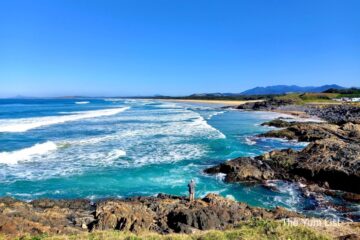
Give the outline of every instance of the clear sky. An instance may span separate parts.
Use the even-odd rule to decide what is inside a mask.
[[[360,86],[360,0],[354,0],[203,0],[30,0],[1,0],[0,5],[0,97],[19,95],[38,96],[83,95],[145,95],[156,94],[179,95],[204,92],[240,92],[252,87],[280,84],[296,84],[301,86],[329,84],[337,84],[345,86]]]

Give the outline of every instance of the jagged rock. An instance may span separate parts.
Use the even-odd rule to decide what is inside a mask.
[[[265,101],[259,102],[251,102],[247,103],[237,106],[237,109],[248,110],[261,110],[259,111],[268,110],[274,110],[278,108],[279,107],[287,105],[291,105],[296,103],[294,100],[290,99],[270,99]]]
[[[37,199],[39,200],[35,200],[31,201],[31,205],[36,208],[42,208],[42,209],[58,207],[59,208],[79,209],[86,210],[93,210],[95,209],[90,200],[86,199],[82,199],[64,200],[44,199]]]
[[[360,124],[360,106],[358,105],[345,104],[341,104],[339,105],[323,106],[315,107],[313,106],[308,108],[306,111],[308,114],[319,117],[331,123],[340,124],[351,123]]]
[[[355,140],[352,141],[349,137],[349,131],[344,130],[350,127],[351,131],[358,126],[347,126],[341,129],[337,126],[329,125],[321,126],[310,124],[301,124],[288,127],[286,130],[294,134],[300,139],[304,138],[313,140],[309,145],[299,152],[292,150],[273,151],[254,158],[240,158],[232,160],[206,170],[207,173],[226,173],[225,180],[228,182],[238,182],[250,180],[260,181],[270,179],[282,179],[295,180],[301,177],[322,184],[332,189],[342,190],[356,193],[360,193],[360,144]],[[297,127],[295,132],[292,128]],[[303,128],[303,131],[298,130]],[[315,140],[318,138],[322,140]]]
[[[293,140],[304,141],[308,142],[334,137],[340,136],[348,139],[350,133],[341,130],[338,126],[333,124],[319,123],[304,123],[294,122],[289,124],[289,126],[284,129],[277,130],[273,130],[259,135],[259,137],[266,137],[285,138],[289,140]]]
[[[262,123],[261,126],[270,126],[280,128],[285,128],[290,126],[294,123],[293,122],[285,121],[278,118],[267,122]]]
[[[153,222],[154,216],[154,212],[145,206],[141,205],[141,203],[134,203],[118,201],[111,201],[107,201],[99,203],[96,209],[95,217],[97,220],[96,224],[94,225],[94,229],[106,230],[108,229],[125,230],[134,232],[138,232],[141,230],[149,230]]]
[[[221,173],[226,174],[225,181],[229,182],[250,181],[260,181],[264,180],[273,179],[275,176],[273,169],[269,165],[264,162],[260,160],[247,157],[242,157],[226,162],[214,167],[206,169],[205,172],[210,174]]]
[[[198,199],[191,203],[183,197],[160,194],[158,197],[135,197],[127,199],[113,199],[105,200],[92,204],[86,200],[38,200],[28,203],[9,198],[0,198],[0,233],[12,236],[20,236],[24,234],[71,234],[83,231],[103,230],[108,229],[137,232],[144,231],[154,231],[160,233],[169,233],[173,232],[190,233],[201,230],[210,229],[223,229],[234,226],[241,221],[253,218],[277,219],[291,217],[301,217],[296,213],[280,209],[269,210],[251,207],[245,204],[224,198],[214,194],[208,194],[204,199]]]
[[[344,131],[350,132],[348,133],[349,137],[353,138],[357,138],[360,139],[360,124],[347,123],[345,124],[340,128]]]
[[[226,182],[237,182],[252,181],[261,182],[265,180],[280,179],[288,179],[288,172],[292,167],[298,155],[297,151],[290,149],[285,149],[283,150],[275,150],[253,158],[247,157],[242,157],[232,160],[223,163],[213,167],[204,170],[204,172],[210,174],[214,174],[221,173],[226,174],[225,179]]]
[[[255,158],[257,159],[265,161],[271,168],[276,170],[277,174],[281,171],[287,171],[292,168],[293,165],[296,161],[297,155],[298,157],[298,152],[292,149],[284,149],[282,150],[275,150],[264,154],[257,157]]]
[[[328,182],[330,188],[335,189],[343,190],[351,192],[360,193],[360,145],[357,143],[350,143],[334,138],[328,138],[330,139],[321,140],[311,143],[299,153],[296,164],[295,163],[292,171],[293,173],[314,181],[321,182]]]
[[[84,209],[77,207],[77,201],[61,201],[38,200],[33,203],[28,203],[7,198],[0,198],[0,232],[9,235],[17,235],[25,233],[33,234],[54,233],[59,233],[70,234],[80,232],[79,228],[73,220],[82,217],[87,217],[92,218],[91,212],[89,209],[93,206],[89,205]],[[66,202],[66,206],[61,205]],[[73,206],[70,209],[69,206]]]

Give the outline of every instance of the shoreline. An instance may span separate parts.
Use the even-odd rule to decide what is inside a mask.
[[[2,233],[17,235],[19,230],[14,230],[11,225],[24,227],[23,232],[27,234],[33,234],[44,233],[55,234],[59,231],[68,234],[89,232],[107,229],[119,231],[124,230],[134,232],[145,230],[161,234],[176,233],[192,233],[192,231],[200,231],[213,229],[222,230],[216,223],[220,223],[226,227],[234,227],[233,222],[242,222],[242,216],[259,217],[264,220],[282,219],[297,218],[307,222],[309,218],[297,211],[292,212],[281,208],[269,209],[249,205],[237,200],[235,201],[213,194],[209,194],[202,199],[198,199],[192,204],[183,196],[161,194],[156,197],[148,196],[129,197],[124,199],[111,198],[98,200],[93,202],[86,198],[76,199],[35,199],[29,202],[5,197],[0,197],[0,238]],[[265,122],[268,126],[274,126],[278,129],[264,133],[272,137],[292,137],[296,142],[305,137],[313,140],[317,137],[319,146],[315,145],[313,152],[282,150],[273,150],[253,159],[245,157],[231,160],[210,168],[227,175],[226,183],[246,181],[261,182],[269,180],[285,180],[297,182],[304,185],[301,189],[305,195],[313,196],[317,202],[326,207],[332,202],[323,202],[315,198],[325,196],[325,195],[338,197],[358,202],[358,195],[348,189],[332,189],[333,182],[323,178],[320,182],[315,182],[305,176],[298,176],[292,175],[285,171],[293,165],[288,165],[299,156],[303,159],[308,159],[322,153],[322,149],[334,148],[330,144],[332,140],[326,136],[335,132],[336,144],[341,143],[342,149],[349,148],[347,140],[356,129],[348,128],[343,128],[339,125],[336,129],[326,121],[320,124],[308,123],[299,123],[295,118],[310,120],[312,116],[305,111],[277,109],[261,110],[262,111],[288,115],[295,119],[293,123],[275,119]],[[161,101],[178,102],[189,102],[219,104],[230,101],[209,100],[188,100],[156,99]],[[235,208],[242,213],[228,220],[223,218],[224,206],[228,206],[225,210],[230,213]],[[352,213],[350,206],[340,205],[330,205],[350,217]],[[344,235],[349,234],[360,235],[356,228],[360,223],[354,218],[355,225],[350,227]],[[221,165],[225,169],[243,169],[244,173],[232,172],[221,172]],[[310,160],[302,169],[315,169]],[[342,225],[339,225],[331,231],[332,236],[336,235]],[[275,160],[285,158],[290,161],[281,163]],[[56,226],[48,226],[49,218],[52,222],[56,222]],[[10,222],[10,224],[1,225],[1,220]],[[317,217],[315,221],[327,221],[322,218]],[[260,170],[261,175],[257,174],[256,168]],[[207,213],[206,217],[201,214],[205,211]],[[175,207],[169,209],[169,204]],[[350,223],[340,222],[345,225]],[[327,133],[323,137],[322,132]],[[120,230],[117,226],[123,226]],[[240,101],[246,103],[251,101]],[[183,216],[188,220],[184,221]],[[162,206],[158,210],[157,206]],[[33,219],[33,215],[38,217]]]
[[[168,102],[172,102],[195,103],[217,104],[227,106],[233,106],[242,105],[247,103],[260,102],[265,101],[263,100],[211,100],[193,99],[154,99],[157,100]]]
[[[360,203],[360,193],[358,189],[350,187],[358,181],[358,173],[356,172],[358,145],[360,134],[358,111],[346,105],[329,106],[320,109],[298,110],[293,108],[284,110],[281,105],[273,108],[268,106],[254,110],[250,108],[242,109],[250,111],[267,111],[291,116],[296,121],[289,121],[281,117],[261,124],[277,128],[258,135],[256,137],[275,138],[309,142],[308,146],[301,150],[284,149],[271,151],[253,158],[247,157],[239,157],[204,170],[209,174],[225,173],[225,182],[231,183],[244,182],[251,180],[261,183],[268,180],[286,180],[301,183],[305,194],[314,196],[318,195],[320,200],[325,195],[337,197],[349,202]],[[354,221],[359,221],[350,208],[341,210],[347,212]],[[330,176],[338,176],[336,181]],[[318,203],[330,204],[326,202],[320,201]]]
[[[201,238],[192,238],[198,234],[205,234],[209,231],[213,232],[236,231],[247,225],[247,231],[267,232],[268,226],[277,226],[280,236],[288,235],[289,239],[296,235],[296,239],[302,239],[298,231],[287,232],[291,229],[297,229],[302,232],[307,231],[313,237],[309,239],[329,239],[335,238],[348,239],[343,237],[360,235],[360,222],[345,222],[313,217],[307,217],[299,213],[280,207],[269,209],[253,207],[245,203],[236,201],[211,193],[202,198],[198,198],[191,202],[184,196],[161,194],[146,197],[141,196],[122,199],[110,198],[92,202],[87,199],[40,199],[29,202],[23,201],[8,197],[0,198],[0,239],[67,239],[71,235],[75,240],[79,236],[86,236],[78,239],[91,239],[92,234],[106,231],[110,234],[132,234],[137,239],[148,239],[140,237],[142,233],[153,234],[153,236],[164,236],[164,239],[172,239],[171,236],[189,236],[185,239],[203,239]],[[324,236],[319,238],[315,236]]]

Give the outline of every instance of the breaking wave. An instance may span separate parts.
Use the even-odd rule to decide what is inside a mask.
[[[28,148],[26,148],[10,152],[0,152],[0,163],[7,164],[16,164],[21,161],[28,161],[36,157],[37,157],[48,154],[48,153],[56,150],[57,146],[54,142],[48,141],[48,142],[36,144]]]
[[[84,104],[88,104],[91,102],[87,101],[77,101],[79,102],[75,102],[75,104],[80,104],[78,105]]]
[[[24,132],[32,129],[50,125],[59,124],[71,121],[75,121],[85,119],[108,116],[114,115],[129,109],[129,107],[124,107],[120,108],[114,108],[110,109],[98,110],[79,112],[75,114],[60,116],[37,117],[33,118],[12,119],[8,120],[0,120],[0,132]]]

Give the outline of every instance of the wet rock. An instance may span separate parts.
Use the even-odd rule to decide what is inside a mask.
[[[267,158],[271,160],[267,162],[277,174],[279,167],[274,166],[274,162],[281,162],[283,158],[288,164],[287,168],[290,180],[296,180],[296,177],[299,176],[311,181],[321,184],[326,184],[326,188],[341,190],[349,192],[359,193],[360,177],[360,124],[357,124],[349,122],[342,125],[338,125],[326,123],[292,123],[284,129],[270,131],[259,136],[265,137],[276,137],[302,141],[307,141],[311,142],[307,147],[295,154],[290,154],[286,156],[277,153],[271,157],[267,156],[269,154],[263,154],[262,159]],[[283,123],[275,121],[275,125],[279,126]]]
[[[282,150],[275,150],[253,158],[247,157],[242,157],[232,160],[225,162],[221,164],[204,170],[204,172],[210,174],[214,174],[221,173],[226,174],[225,179],[226,182],[243,182],[248,181],[263,182],[264,180],[283,179],[289,179],[288,173],[290,168],[292,169],[298,155],[297,151],[290,149],[286,149]]]
[[[271,131],[261,136],[283,137],[286,136],[301,140],[308,140],[312,142],[301,151],[288,150],[274,151],[265,154],[254,158],[240,158],[232,160],[206,170],[207,173],[222,173],[226,174],[225,180],[229,182],[238,182],[250,180],[259,181],[271,179],[285,179],[295,181],[300,177],[313,182],[324,185],[328,188],[356,193],[360,193],[360,152],[360,148],[359,139],[351,138],[349,133],[357,131],[358,126],[353,124],[348,124],[343,126],[331,125],[333,124],[296,123],[285,129]]]
[[[290,126],[294,123],[287,121],[285,121],[281,119],[278,118],[267,122],[262,123],[261,126],[270,126],[280,128],[285,128]]]
[[[285,138],[289,140],[295,140],[308,142],[340,136],[340,137],[347,138],[350,132],[346,132],[339,130],[339,126],[333,124],[319,123],[313,123],[297,122],[295,123],[289,123],[289,126],[284,129],[277,130],[273,130],[259,135],[261,137],[266,137]]]
[[[275,175],[273,169],[267,164],[259,159],[255,159],[247,157],[242,157],[226,162],[214,167],[206,169],[205,172],[209,174],[223,173],[226,174],[225,181],[229,182],[250,181],[259,181],[271,179],[274,179]]]

